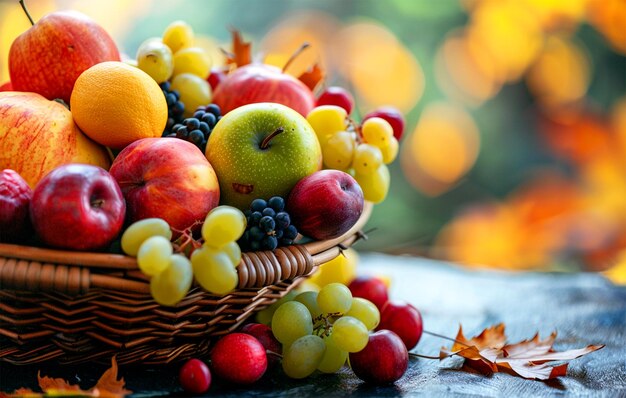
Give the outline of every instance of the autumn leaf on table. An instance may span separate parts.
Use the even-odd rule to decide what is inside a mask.
[[[583,348],[557,352],[552,349],[557,333],[552,333],[546,340],[540,340],[538,333],[531,339],[514,344],[506,344],[505,327],[502,323],[484,330],[477,336],[467,340],[460,326],[454,345],[449,349],[442,347],[440,354],[440,360],[456,355],[465,358],[464,367],[478,372],[487,375],[497,372],[504,372],[530,379],[545,380],[566,375],[567,363],[552,366],[547,362],[560,361],[568,361],[602,348],[605,345],[590,345]]]
[[[0,398],[12,398],[16,397],[25,398],[72,397],[105,398],[122,398],[133,392],[124,388],[125,384],[124,379],[117,380],[118,367],[114,356],[113,358],[111,368],[105,371],[98,381],[95,387],[89,390],[83,390],[77,385],[73,385],[61,378],[42,377],[39,372],[37,376],[39,386],[43,393],[35,392],[31,389],[21,388],[10,394],[0,392]]]

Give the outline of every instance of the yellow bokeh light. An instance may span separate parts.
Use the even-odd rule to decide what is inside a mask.
[[[539,52],[542,44],[542,31],[536,16],[526,7],[516,1],[510,0],[485,0],[479,4],[472,15],[471,22],[468,28],[468,39],[478,48],[483,49],[484,56],[489,58],[500,71],[503,80],[512,82],[520,78]]]
[[[544,29],[549,31],[553,30],[566,28],[571,29],[575,28],[585,17],[588,0],[521,0],[538,18]]]
[[[557,36],[551,36],[546,39],[545,45],[537,59],[527,73],[527,83],[530,90],[541,104],[549,107],[566,105],[582,98],[586,93],[589,85],[591,69],[589,58],[581,46],[568,39]]]
[[[477,106],[496,95],[500,89],[501,84],[498,80],[497,71],[493,63],[484,61],[488,59],[482,55],[482,50],[466,39],[463,33],[453,33],[446,38],[437,55],[435,72],[438,83],[450,97],[458,99],[471,106]]]
[[[340,31],[334,46],[333,56],[335,60],[340,61],[339,70],[345,79],[349,80],[354,89],[359,107],[365,112],[380,106],[392,104],[402,112],[408,112],[415,106],[421,97],[424,87],[424,76],[420,65],[411,52],[390,32],[376,22],[362,21],[350,24]]]
[[[426,188],[430,191],[438,186],[442,188],[451,186],[459,180],[474,164],[478,154],[480,145],[480,138],[478,129],[470,115],[461,108],[445,103],[436,103],[428,106],[424,111],[413,133],[407,138],[402,155],[403,159],[403,170],[408,179],[419,190]]]

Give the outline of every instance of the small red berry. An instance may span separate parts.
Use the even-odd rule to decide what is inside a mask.
[[[179,381],[182,387],[186,392],[194,394],[201,394],[205,392],[209,389],[212,380],[210,371],[207,365],[199,359],[189,359],[181,368],[179,374]]]

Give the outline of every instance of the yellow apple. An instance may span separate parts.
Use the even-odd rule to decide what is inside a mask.
[[[51,101],[36,93],[22,92],[0,92],[0,169],[14,169],[32,187],[50,171],[60,165],[70,163],[79,163],[96,165],[108,170],[112,162],[105,148],[94,142],[84,135],[75,124],[69,110],[59,102]]]

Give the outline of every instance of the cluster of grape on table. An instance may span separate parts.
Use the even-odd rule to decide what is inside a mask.
[[[279,196],[274,196],[266,200],[258,198],[251,202],[250,209],[245,212],[247,220],[247,227],[240,241],[240,243],[245,250],[257,251],[258,250],[274,250],[280,246],[287,246],[293,244],[298,234],[296,227],[291,223],[291,219],[289,215],[285,210],[285,199]]]
[[[175,137],[194,143],[204,153],[206,149],[206,145],[210,135],[215,126],[222,116],[219,106],[215,104],[210,104],[206,106],[201,106],[197,108],[192,117],[184,119],[172,126],[171,130],[163,133],[163,137]]]
[[[259,313],[261,319],[271,317],[271,326],[273,334],[283,347],[282,367],[285,373],[291,378],[305,378],[317,370],[326,373],[335,373],[345,365],[349,353],[359,352],[367,345],[369,332],[375,329],[380,320],[380,313],[376,306],[366,299],[354,297],[345,285],[338,283],[332,283],[323,287],[319,292],[313,291],[302,292],[291,299],[286,300]]]
[[[336,169],[350,173],[361,186],[365,199],[374,203],[381,203],[385,198],[389,189],[390,177],[387,165],[394,161],[398,154],[399,148],[399,134],[394,132],[394,127],[387,119],[386,110],[377,110],[366,116],[360,125],[350,119],[352,105],[347,95],[336,92],[330,95],[320,97],[318,104],[307,116],[307,120],[315,131],[322,148],[323,163],[326,168]]]
[[[121,242],[122,249],[127,255],[136,257],[139,269],[150,278],[150,288],[153,299],[159,304],[170,306],[175,305],[187,295],[194,278],[206,290],[212,293],[223,295],[235,289],[238,283],[236,268],[241,260],[241,251],[236,241],[244,232],[246,225],[245,215],[237,209],[229,206],[218,206],[207,215],[201,230],[203,241],[202,245],[194,250],[189,260],[183,253],[175,253],[172,241],[172,231],[167,222],[159,218],[144,219],[131,224],[122,235]]]
[[[194,33],[190,25],[182,21],[176,21],[168,25],[161,37],[155,37],[147,39],[139,46],[136,56],[137,67],[147,73],[161,86],[168,105],[168,120],[162,136],[175,136],[193,143],[204,151],[208,135],[217,121],[211,124],[209,120],[202,120],[202,115],[197,115],[200,110],[213,114],[217,120],[221,116],[218,108],[205,109],[211,103],[211,88],[207,80],[212,64],[211,58],[204,49],[194,46]],[[179,133],[173,128],[182,123],[189,134]],[[207,127],[203,125],[195,126],[194,119],[206,123]],[[198,133],[191,134],[194,130]],[[199,132],[203,133],[201,138]]]

